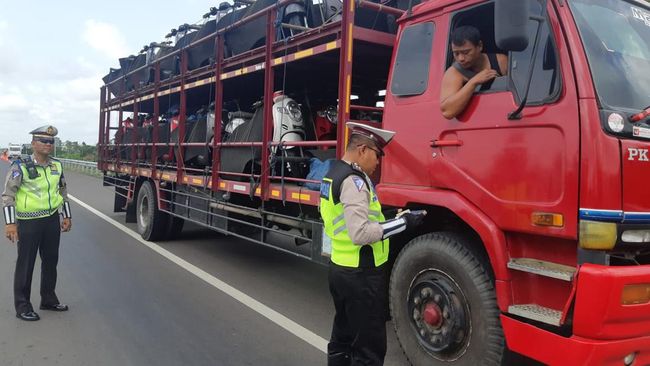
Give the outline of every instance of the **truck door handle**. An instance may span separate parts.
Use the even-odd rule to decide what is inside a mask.
[[[462,146],[463,144],[464,143],[460,140],[431,140],[431,142],[430,146],[433,147],[438,147],[457,146]]]

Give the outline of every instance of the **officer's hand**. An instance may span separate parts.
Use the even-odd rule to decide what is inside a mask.
[[[426,211],[416,211],[412,212],[408,212],[402,215],[406,222],[406,229],[409,230],[414,228],[422,224],[424,220],[425,214],[426,216]]]
[[[63,232],[67,232],[70,231],[71,227],[71,219],[69,218],[64,218],[61,225],[61,229]]]
[[[9,224],[5,226],[5,234],[8,239],[13,243],[16,243],[18,240],[17,224]]]

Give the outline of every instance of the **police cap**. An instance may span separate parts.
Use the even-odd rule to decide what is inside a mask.
[[[376,147],[380,150],[383,156],[383,148],[391,141],[394,136],[396,132],[388,130],[377,128],[359,123],[353,122],[347,122],[346,126],[351,129],[351,135],[358,135],[363,136],[369,139],[375,143]]]
[[[58,132],[57,128],[51,125],[46,125],[35,129],[29,133],[33,135],[33,137],[47,137],[51,138],[56,136]]]

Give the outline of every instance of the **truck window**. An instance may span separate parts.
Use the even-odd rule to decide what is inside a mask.
[[[420,95],[425,92],[427,88],[434,30],[434,25],[431,21],[406,27],[402,32],[399,43],[393,74],[391,86],[391,91],[393,95],[402,97]]]
[[[625,108],[633,110],[644,110],[650,103],[650,76],[648,72],[650,68],[650,8],[642,6],[642,2],[611,1],[597,0],[592,1],[578,0],[570,3],[583,42],[591,70],[591,76],[594,82],[600,103],[609,108]]]
[[[445,70],[453,66],[454,61],[451,37],[453,30],[463,26],[470,26],[476,28],[480,34],[480,39],[483,45],[483,53],[495,55],[499,54],[503,55],[507,53],[497,47],[494,37],[494,2],[488,2],[469,7],[456,12],[453,16],[449,33],[447,45],[447,54]],[[475,94],[499,92],[508,91],[507,83],[508,79],[507,75],[496,77],[492,82],[479,87],[475,90]]]
[[[553,39],[547,20],[541,25],[538,49],[529,92],[527,105],[543,104],[552,101],[558,96],[560,88],[560,78],[555,45]],[[535,33],[538,27],[536,22],[531,20],[529,26],[529,45],[524,51],[518,52],[512,52],[510,55],[510,73],[518,101],[524,96],[532,55],[535,35]],[[533,1],[531,4],[531,14],[541,15],[546,2]]]

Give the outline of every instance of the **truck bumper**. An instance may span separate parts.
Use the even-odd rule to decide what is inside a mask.
[[[636,357],[633,365],[650,365],[650,303],[627,305],[620,303],[624,286],[634,284],[650,284],[650,265],[634,266],[605,266],[585,263],[579,270],[577,277],[576,291],[572,323],[573,336],[565,337],[513,319],[505,315],[501,316],[504,332],[508,346],[514,351],[550,365],[624,365],[623,359],[634,352]]]
[[[623,305],[621,299],[625,285],[650,284],[650,265],[630,266],[606,266],[590,264],[584,264],[580,268],[577,278],[577,288],[573,321],[573,330],[574,334],[582,337],[603,340],[620,340],[646,336],[650,335],[650,302],[641,304]]]
[[[629,354],[635,352],[637,357],[632,365],[650,365],[650,335],[636,338],[620,340],[600,340],[588,339],[577,336],[565,337],[556,334],[502,315],[501,318],[507,345],[511,350],[549,365],[619,365],[624,365],[623,360]]]

